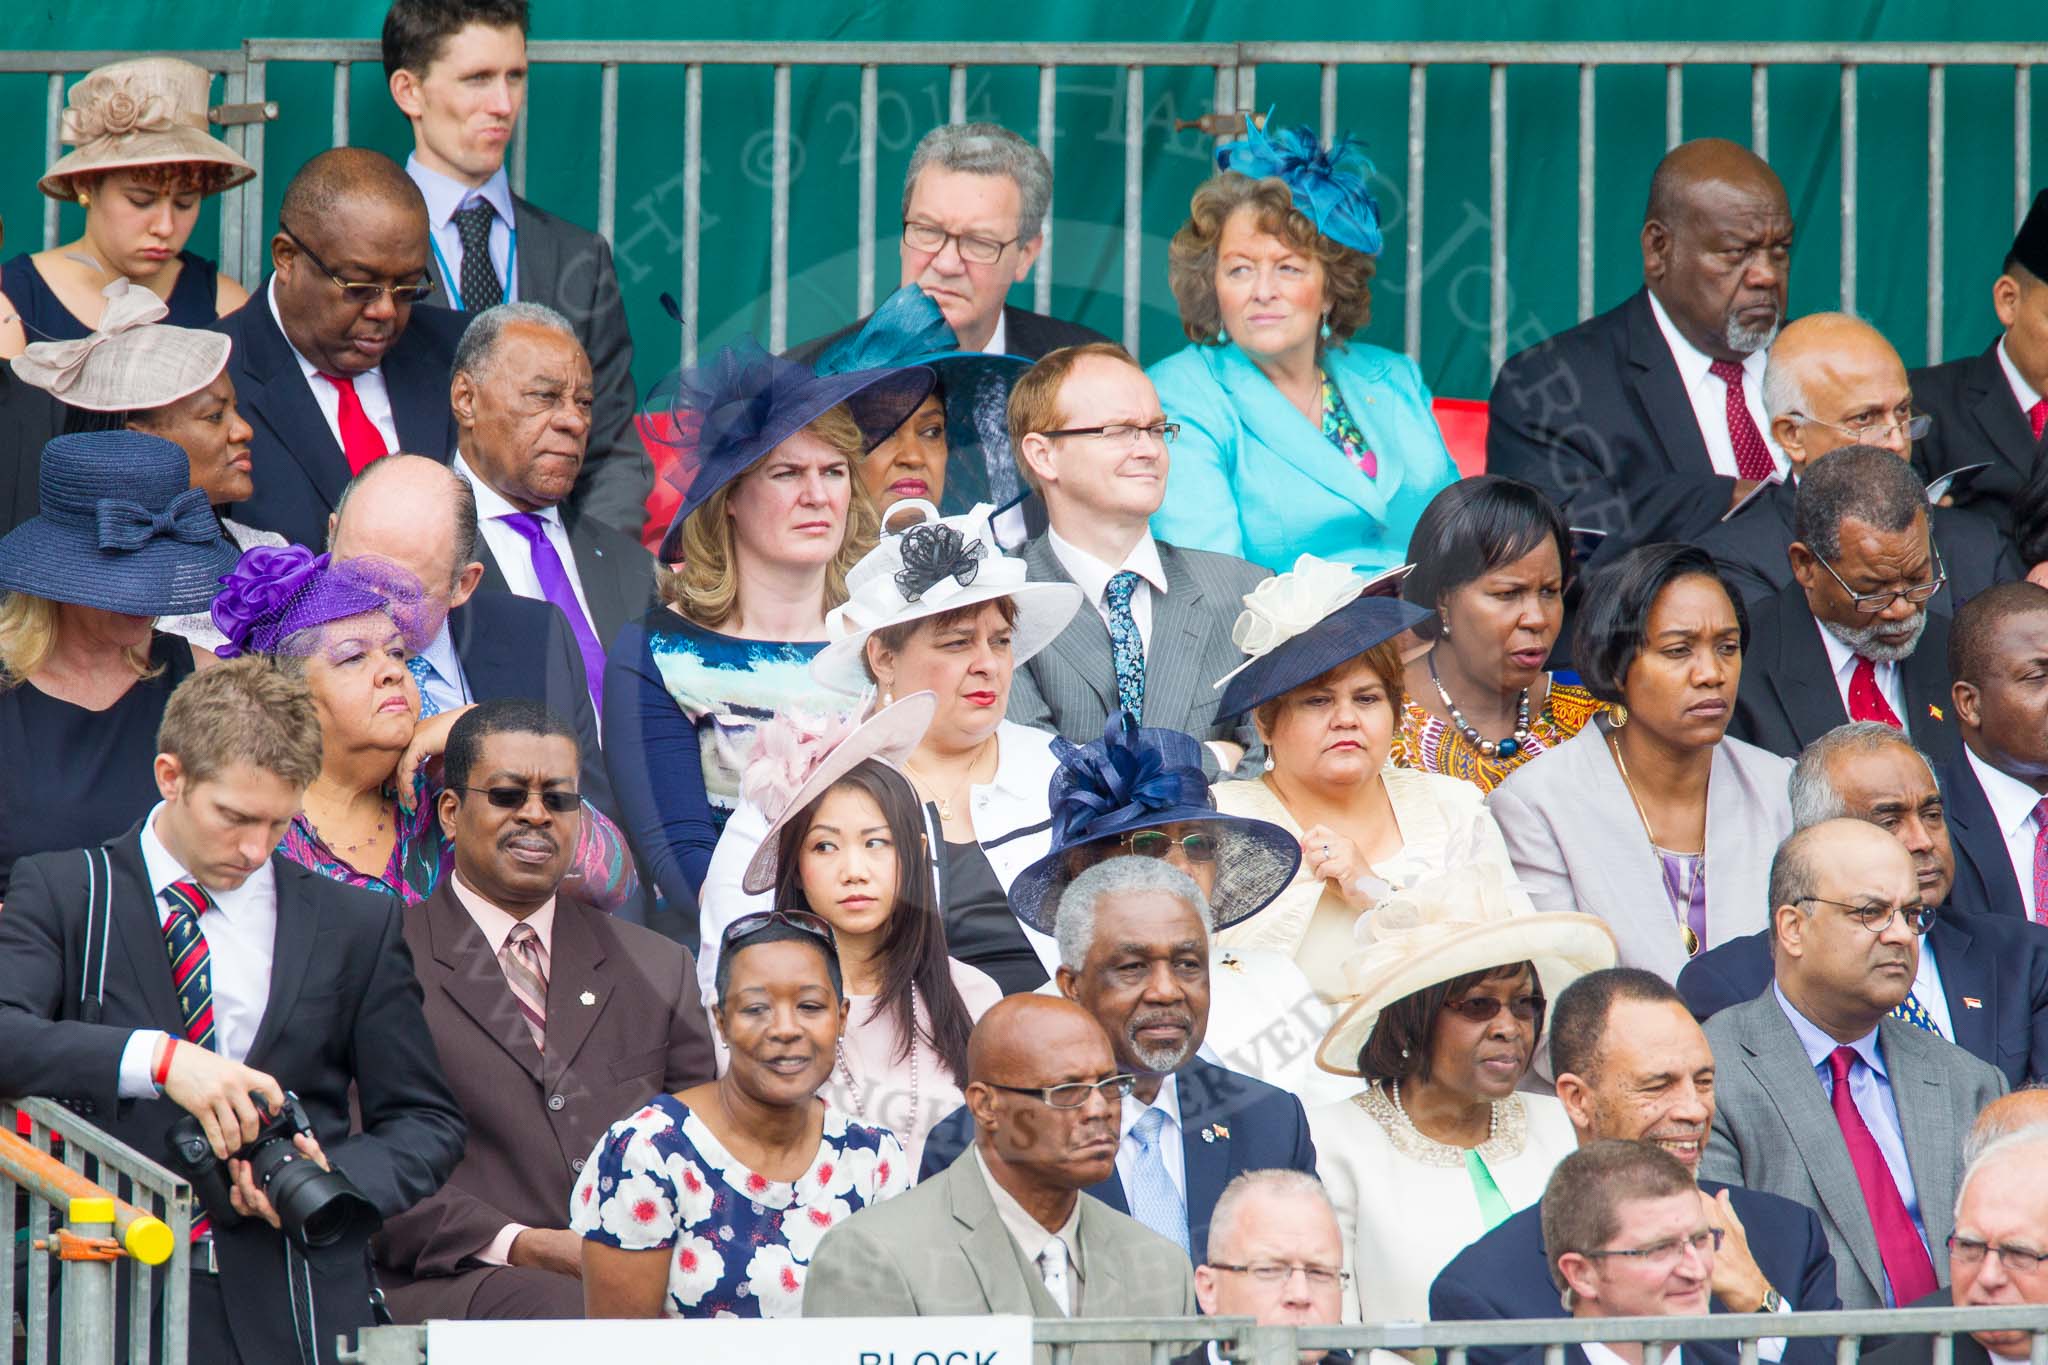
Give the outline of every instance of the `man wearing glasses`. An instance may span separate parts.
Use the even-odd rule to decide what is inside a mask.
[[[1291,1170],[1271,1169],[1247,1172],[1233,1179],[1217,1202],[1211,1223],[1208,1256],[1195,1270],[1196,1295],[1206,1316],[1251,1317],[1259,1326],[1314,1326],[1339,1324],[1347,1272],[1342,1269],[1344,1243],[1328,1193],[1313,1174]],[[1214,1341],[1178,1359],[1174,1365],[1223,1365],[1222,1351]],[[1301,1365],[1320,1365],[1351,1360],[1349,1354],[1302,1350]]]
[[[401,168],[382,154],[359,148],[336,148],[311,159],[287,185],[271,247],[273,275],[244,306],[215,325],[235,342],[228,365],[242,414],[252,427],[256,492],[232,513],[238,520],[306,545],[321,545],[328,517],[351,476],[386,454],[408,450],[446,463],[457,438],[449,403],[449,377],[463,318],[445,308],[421,307],[436,292],[428,271],[428,223],[423,197]]]
[[[1868,323],[1841,313],[1816,313],[1788,324],[1770,349],[1761,391],[1772,439],[1789,461],[1789,479],[1763,486],[1737,510],[1702,535],[1698,543],[1714,556],[1747,605],[1754,609],[1794,581],[1786,549],[1797,536],[1793,528],[1796,485],[1806,470],[1828,453],[1852,445],[1878,448],[1909,461],[1918,443],[1933,430],[1934,417],[1918,413],[1905,366],[1888,340]],[[1979,511],[1937,505],[1930,509],[1930,529],[1951,578],[1933,608],[1952,614],[1957,604],[1992,584],[2022,576],[2009,531]]]
[[[1795,581],[1760,605],[1751,620],[1729,734],[1789,758],[1845,721],[1876,721],[1899,728],[1924,749],[1945,749],[1955,737],[1946,658],[1950,619],[1927,606],[1947,581],[1944,562],[1930,535],[1924,485],[1906,462],[1876,447],[1845,447],[1824,457],[1805,470],[1794,498],[1794,538],[1786,553]]]
[[[1947,1263],[1934,1257],[1950,1232],[1961,1141],[1981,1107],[2007,1090],[2005,1075],[1950,1042],[1891,1013],[1912,991],[1919,964],[1919,940],[1933,922],[1910,854],[1884,829],[1859,820],[1837,818],[1797,831],[1778,848],[1770,875],[1775,983],[1755,999],[1715,1015],[1705,1027],[1716,1061],[1717,1103],[1699,1176],[1793,1198],[1815,1209],[1829,1238],[1845,1309],[1909,1305],[1937,1288]]]
[[[803,1317],[1023,1314],[1038,1317],[1181,1317],[1196,1313],[1193,1277],[1183,1250],[1083,1191],[1109,1176],[1117,1158],[1117,1110],[1137,1078],[1118,1069],[1107,1036],[1088,1012],[1070,1001],[1020,994],[1000,1001],[979,1021],[970,1040],[966,1100],[975,1118],[976,1142],[945,1169],[885,1203],[861,1211],[826,1234],[811,1259],[803,1297]],[[1140,1365],[1151,1358],[1148,1345],[1080,1345],[1073,1354],[1075,1365]]]
[[[1697,1316],[1709,1312],[1714,1269],[1724,1233],[1708,1221],[1690,1175],[1673,1155],[1649,1143],[1603,1139],[1580,1148],[1558,1164],[1540,1204],[1543,1238],[1553,1281],[1574,1318]],[[1592,1343],[1565,1349],[1570,1365],[1676,1365],[1687,1359],[1727,1359],[1734,1354],[1724,1343],[1672,1349],[1659,1361],[1649,1360],[1641,1343]],[[1544,1358],[1540,1345],[1521,1358],[1533,1365]]]

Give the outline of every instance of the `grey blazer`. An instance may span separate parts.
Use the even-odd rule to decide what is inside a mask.
[[[1817,1211],[1829,1239],[1843,1309],[1883,1308],[1884,1276],[1876,1236],[1826,1092],[1773,991],[1767,990],[1754,1000],[1716,1013],[1704,1027],[1717,1061],[1715,1114],[1698,1176],[1791,1198]],[[1884,1056],[1928,1244],[1939,1283],[1949,1282],[1946,1249],[1961,1170],[1960,1144],[1983,1106],[2009,1089],[2003,1073],[1931,1032],[1888,1016],[1879,1024],[1879,1046]]]
[[[970,1145],[949,1167],[895,1198],[863,1210],[825,1235],[811,1259],[803,1293],[805,1318],[864,1316],[1062,1315],[1001,1219]],[[1082,1317],[1184,1317],[1197,1313],[1190,1260],[1178,1247],[1086,1193],[1080,1195],[1078,1234]],[[1075,1365],[1143,1365],[1151,1359],[1148,1345],[1095,1345],[1076,1348]],[[1051,1361],[1050,1347],[1038,1346],[1033,1355],[1039,1365]]]
[[[1652,852],[1637,809],[1608,747],[1604,717],[1564,744],[1515,770],[1488,798],[1520,882],[1538,911],[1578,911],[1606,918],[1617,940],[1621,965],[1644,968],[1673,981],[1687,960],[1658,857]],[[1768,923],[1768,870],[1777,846],[1793,829],[1787,791],[1790,761],[1735,739],[1723,738],[1713,755],[1707,800],[1707,948],[1756,932]]]
[[[1182,731],[1198,739],[1234,742],[1246,749],[1245,771],[1255,771],[1263,753],[1249,716],[1223,723],[1215,714],[1223,693],[1210,685],[1245,661],[1231,639],[1231,627],[1243,608],[1243,597],[1270,575],[1267,569],[1236,557],[1156,543],[1170,590],[1152,598],[1153,615],[1141,724]],[[1097,740],[1118,699],[1109,630],[1094,605],[1085,603],[1054,642],[1014,671],[1007,715],[1012,721],[1056,732],[1078,745]],[[1071,582],[1044,534],[1030,539],[1022,549],[1031,580]],[[1204,767],[1213,779],[1216,775],[1213,756],[1204,748]],[[1153,659],[1166,661],[1160,668],[1149,666]]]

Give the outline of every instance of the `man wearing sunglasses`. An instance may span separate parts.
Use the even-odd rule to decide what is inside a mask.
[[[1955,735],[1946,658],[1950,618],[1928,606],[1947,581],[1947,568],[1930,535],[1926,488],[1908,464],[1889,452],[1861,445],[1834,451],[1804,470],[1794,500],[1794,539],[1786,552],[1795,581],[1758,607],[1751,620],[1729,734],[1789,758],[1844,721],[1878,721],[1902,729],[1924,748],[1947,747]]]
[[[1648,1143],[1604,1140],[1582,1147],[1557,1165],[1540,1204],[1543,1238],[1553,1282],[1576,1319],[1699,1315],[1708,1313],[1717,1251],[1723,1236],[1703,1211],[1690,1173],[1669,1153]],[[1564,1358],[1573,1365],[1654,1365],[1639,1342],[1567,1346]],[[1724,1343],[1686,1347],[1668,1352],[1661,1365],[1734,1356]],[[1521,1358],[1535,1365],[1545,1357],[1540,1345]]]
[[[577,736],[565,720],[535,701],[485,701],[464,714],[449,734],[438,816],[455,849],[455,869],[433,896],[405,914],[404,931],[425,998],[425,1020],[469,1126],[468,1144],[456,1172],[436,1195],[386,1224],[378,1246],[381,1279],[395,1316],[406,1323],[438,1318],[573,1318],[582,1316],[581,1238],[566,1227],[570,1193],[590,1151],[612,1120],[660,1092],[676,1092],[712,1078],[717,1068],[690,953],[672,941],[556,894],[576,847],[581,811]]]
[[[1197,1311],[1191,1267],[1182,1249],[1084,1192],[1113,1170],[1117,1152],[1117,1111],[1136,1078],[1120,1069],[1100,1025],[1079,1005],[1042,996],[1021,994],[999,1001],[979,1021],[970,1040],[966,1100],[975,1120],[975,1141],[967,1151],[906,1193],[860,1212],[827,1233],[811,1259],[803,1296],[804,1317],[1024,1314],[1039,1317],[1177,1317]],[[1150,1359],[1149,1345],[1080,1345],[1073,1354],[1075,1365],[1140,1365]],[[1034,1356],[1043,1363],[1051,1353],[1041,1346]]]
[[[326,521],[348,479],[377,458],[404,449],[446,462],[457,437],[449,404],[449,378],[464,319],[445,308],[422,306],[436,297],[428,269],[428,221],[421,193],[396,163],[376,151],[344,147],[319,154],[303,166],[286,188],[271,249],[272,276],[244,306],[215,325],[235,342],[228,365],[242,414],[254,430],[255,493],[232,513],[239,520],[305,545],[321,545]]]
[[[1777,850],[1769,882],[1775,977],[1771,990],[1714,1016],[1705,1027],[1717,1064],[1717,1101],[1700,1177],[1783,1195],[1814,1208],[1828,1234],[1845,1309],[1909,1305],[1937,1288],[1948,1266],[1938,1255],[1950,1231],[1961,1141],[1982,1106],[2008,1089],[2004,1074],[1937,1035],[1891,1014],[1910,995],[1919,967],[1919,941],[1933,921],[1911,857],[1895,838],[1870,823],[1840,818],[1797,831]]]

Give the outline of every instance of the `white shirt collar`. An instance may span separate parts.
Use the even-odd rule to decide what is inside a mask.
[[[1100,603],[1110,580],[1118,571],[1127,570],[1135,572],[1157,592],[1168,592],[1168,583],[1156,542],[1147,529],[1120,565],[1112,566],[1067,541],[1055,530],[1048,528],[1049,545],[1056,559],[1076,585],[1080,587],[1090,603]]]
[[[2009,355],[2005,340],[2002,336],[1996,346],[1997,356],[2002,370],[2023,414],[2029,412],[2042,395],[2033,388],[2017,369]]]
[[[976,1166],[987,1187],[1000,1218],[1029,1263],[1035,1264],[1048,1243],[1057,1238],[1065,1244],[1070,1265],[1079,1270],[1082,1261],[1078,1229],[1080,1202],[1078,1197],[1065,1224],[1058,1231],[1046,1230],[1001,1184],[990,1171],[977,1145],[974,1149]]]
[[[150,812],[143,824],[139,839],[140,848],[159,920],[163,915],[162,892],[176,882],[194,878],[177,857],[171,853],[158,835],[155,826],[167,804],[160,801]],[[214,899],[215,908],[225,912],[249,896],[265,893],[274,881],[275,872],[267,858],[239,887],[225,891],[211,887],[204,887]]]
[[[473,188],[428,168],[421,162],[415,152],[407,157],[406,170],[420,190],[426,202],[431,226],[439,227],[450,223],[454,214],[469,203],[479,199],[489,203],[508,228],[514,223],[514,207],[507,173],[503,164],[482,186]]]
[[[432,641],[419,652],[433,667],[442,680],[452,688],[460,690],[462,676],[459,655],[455,652],[449,627],[445,618]]]
[[[1850,645],[1843,641],[1816,616],[1813,622],[1819,633],[1840,692],[1846,692],[1858,656]],[[1881,691],[1887,690],[1893,673],[1898,667],[1897,663],[1888,661],[1873,661],[1876,681]]]
[[[1992,767],[1983,761],[1965,745],[1964,750],[1968,764],[1976,776],[2001,830],[2008,839],[2022,833],[2043,796],[2025,783]]]
[[[458,453],[452,463],[455,472],[471,484],[474,495],[479,523],[487,523],[505,516],[517,514],[523,510],[512,504],[481,478],[468,463],[465,455]],[[560,524],[561,514],[557,505],[537,508],[535,514],[545,522]]]
[[[300,367],[303,375],[310,386],[325,373],[295,347],[283,326],[275,295],[276,278],[273,274],[265,290],[266,300],[273,319]],[[373,385],[382,388],[381,364],[352,376],[358,384]],[[323,380],[319,388],[314,389],[317,395],[323,388],[331,395],[335,390]]]
[[[1646,290],[1656,322],[1666,341],[1689,392],[1709,377],[1714,358],[1701,351],[1680,333],[1654,292]],[[1763,373],[1767,365],[1767,349],[1759,348],[1744,357],[1741,364],[1746,376],[1760,387]]]
[[[995,327],[988,342],[982,351],[987,354],[1007,354],[1007,307],[999,311]]]
[[[1182,1123],[1177,1096],[1177,1075],[1169,1074],[1164,1076],[1158,1093],[1149,1105],[1137,1099],[1135,1094],[1126,1096],[1122,1101],[1119,1140],[1129,1137],[1136,1124],[1149,1107],[1163,1111],[1175,1137],[1181,1133]]]
[[[450,877],[454,894],[483,934],[494,957],[501,953],[514,927],[521,921],[489,901],[480,893],[468,887],[458,871]],[[544,953],[551,953],[551,933],[556,904],[556,898],[552,896],[541,907],[526,917],[524,922],[533,928]]]
[[[1625,1359],[1603,1343],[1590,1342],[1582,1344],[1590,1365],[1627,1365]],[[1679,1365],[1682,1360],[1681,1347],[1673,1345],[1669,1348],[1660,1365]]]

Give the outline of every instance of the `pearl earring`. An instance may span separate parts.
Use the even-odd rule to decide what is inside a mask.
[[[1263,771],[1270,772],[1274,770],[1275,766],[1274,760],[1269,756],[1263,761]]]

